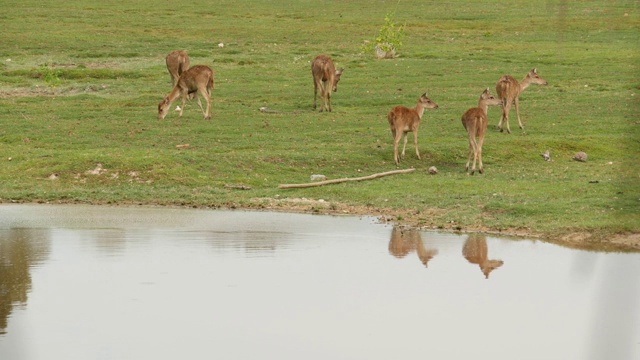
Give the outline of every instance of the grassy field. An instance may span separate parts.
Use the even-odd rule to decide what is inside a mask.
[[[0,39],[0,202],[38,202],[127,203],[246,208],[288,208],[307,211],[385,214],[395,221],[442,229],[498,231],[539,235],[549,240],[578,238],[599,244],[618,234],[640,234],[640,167],[634,164],[640,157],[640,1],[512,1],[505,3],[466,1],[261,1],[107,2],[90,0],[42,1],[5,1]],[[504,73],[520,79],[535,66],[549,86],[531,86],[521,97],[521,115],[526,131],[519,130],[513,109],[511,115],[511,135],[497,131],[500,108],[489,109],[489,127],[484,146],[484,175],[466,175],[467,137],[459,119],[466,109],[476,106],[480,93],[487,87],[495,94],[495,83]],[[426,111],[418,134],[422,160],[416,158],[411,145],[399,168],[417,168],[412,174],[305,189],[277,189],[279,184],[309,182],[310,174],[322,174],[330,178],[357,177],[396,169],[386,114],[395,105],[413,106],[424,91],[441,108]],[[157,120],[157,103],[172,89],[163,56],[175,49],[187,49],[193,64],[211,65],[216,74],[211,121],[204,120],[195,102],[188,103],[181,120],[173,110],[164,120]],[[344,72],[330,113],[312,112],[313,90],[309,61],[319,53],[329,54]],[[403,46],[397,59],[381,60],[359,52],[363,42],[374,38],[389,11],[407,28]],[[586,163],[571,160],[579,150],[589,154]],[[260,106],[279,111],[276,115],[259,112]],[[540,155],[548,149],[554,161],[546,162]],[[426,173],[430,165],[439,168],[437,176]],[[243,191],[226,185],[250,187]]]

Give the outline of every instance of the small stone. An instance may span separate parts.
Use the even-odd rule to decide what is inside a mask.
[[[586,162],[587,160],[587,154],[584,152],[579,152],[574,155],[573,160],[574,160],[582,162]]]
[[[545,153],[541,154],[541,155],[544,159],[546,161],[551,161],[550,152],[548,149]]]
[[[429,174],[434,175],[438,173],[438,171],[436,167],[435,166],[431,166],[428,170],[428,172]]]
[[[323,181],[327,179],[328,178],[324,175],[320,174],[313,174],[315,175],[311,175],[310,178],[311,181]]]

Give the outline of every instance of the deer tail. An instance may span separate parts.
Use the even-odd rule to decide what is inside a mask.
[[[390,125],[391,125],[392,127],[395,122],[395,114],[392,110],[390,113],[389,111],[387,118]]]
[[[213,75],[212,74],[209,78],[207,86],[208,88],[213,89],[215,88],[214,83]]]

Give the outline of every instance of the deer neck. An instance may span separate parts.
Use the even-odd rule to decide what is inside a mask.
[[[522,93],[531,83],[530,77],[526,76],[525,77],[519,84],[519,93]]]
[[[485,115],[488,113],[488,105],[486,101],[482,99],[480,99],[478,104],[478,108],[482,110]]]
[[[418,103],[415,109],[415,110],[418,115],[418,116],[420,120],[423,116],[425,109],[426,108],[419,103]]]
[[[171,102],[177,99],[180,95],[180,89],[176,84],[172,90],[167,97]]]

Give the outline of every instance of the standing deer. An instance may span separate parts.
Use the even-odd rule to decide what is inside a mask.
[[[172,85],[175,86],[181,74],[185,71],[189,69],[190,59],[185,50],[176,50],[169,53],[166,57],[166,63],[167,69],[171,77]]]
[[[190,94],[194,94],[198,91],[202,97],[204,97],[207,103],[206,112],[203,108],[199,97],[196,96],[199,105],[203,113],[205,119],[210,119],[211,97],[211,90],[214,86],[214,74],[212,69],[207,66],[201,65],[196,65],[183,72],[172,90],[158,105],[158,119],[164,119],[168,112],[173,101],[182,95],[182,105],[180,109],[179,118],[183,113],[185,103]]]
[[[492,96],[487,87],[480,96],[478,103],[478,107],[468,109],[462,116],[461,121],[468,134],[469,149],[468,150],[468,160],[466,164],[466,171],[468,171],[472,155],[473,155],[473,163],[471,173],[472,176],[475,172],[477,160],[479,164],[479,173],[483,173],[482,152],[482,147],[488,124],[487,112],[489,105],[494,106],[498,106],[502,104],[501,100]]]
[[[496,85],[496,92],[499,98],[502,99],[502,115],[498,127],[501,132],[503,131],[503,122],[506,123],[507,133],[511,133],[509,125],[509,112],[512,104],[515,104],[515,107],[520,129],[524,129],[519,113],[519,96],[530,84],[546,85],[548,84],[546,80],[542,79],[537,73],[536,68],[533,68],[519,84],[516,79],[509,75],[505,75],[500,78]]]
[[[314,111],[317,107],[317,96],[318,88],[320,88],[322,105],[321,106],[320,112],[326,110],[330,112],[332,111],[331,106],[331,91],[337,92],[337,85],[344,70],[345,69],[336,70],[334,64],[329,56],[323,54],[318,56],[312,61],[311,68],[314,84]]]
[[[425,109],[438,109],[438,105],[430,100],[425,92],[418,100],[416,107],[411,109],[403,106],[396,106],[388,113],[387,117],[392,135],[394,140],[394,162],[399,166],[398,145],[404,134],[404,143],[401,155],[401,158],[404,159],[406,146],[408,141],[407,136],[408,132],[413,132],[414,141],[417,158],[421,160],[418,147],[418,128]]]

